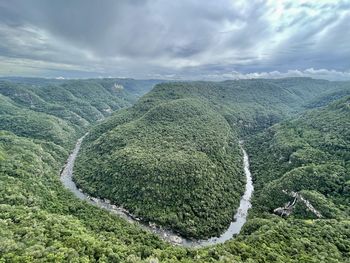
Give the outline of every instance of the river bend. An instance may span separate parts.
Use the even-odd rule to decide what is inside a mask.
[[[238,234],[245,223],[247,219],[248,211],[251,206],[250,200],[254,190],[251,173],[249,167],[249,159],[246,152],[242,146],[242,142],[240,142],[240,146],[243,153],[243,163],[246,180],[245,192],[240,201],[240,204],[228,229],[218,237],[213,237],[205,240],[187,239],[180,236],[170,230],[164,229],[151,223],[144,223],[123,208],[113,205],[109,200],[92,197],[78,189],[72,178],[73,176],[73,169],[75,160],[79,152],[81,144],[85,136],[84,136],[78,140],[73,151],[69,156],[61,172],[61,180],[64,186],[68,189],[78,198],[86,201],[96,206],[109,211],[125,219],[131,223],[135,223],[139,224],[141,228],[148,230],[162,238],[162,239],[177,245],[181,245],[185,247],[201,247],[223,243]]]

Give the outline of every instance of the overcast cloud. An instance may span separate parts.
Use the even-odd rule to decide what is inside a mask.
[[[330,79],[350,79],[350,0],[251,0],[247,1],[221,0],[212,1],[192,0],[178,0],[174,1],[158,0],[106,0],[102,1],[94,0],[0,0],[0,75],[12,75],[54,77],[125,77],[148,78],[201,79],[215,79],[298,76],[307,76]]]

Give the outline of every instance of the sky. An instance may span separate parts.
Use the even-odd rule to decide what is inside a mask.
[[[213,1],[192,0],[5,0],[0,0],[0,76],[21,76],[64,78],[119,77],[173,79],[192,79],[215,80],[245,78],[276,78],[294,76],[305,76],[335,80],[350,80],[350,0],[217,0]]]

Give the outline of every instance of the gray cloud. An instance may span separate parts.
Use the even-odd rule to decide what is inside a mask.
[[[231,72],[239,72],[245,76],[251,76],[255,72],[302,72],[306,75],[308,69],[325,70],[336,77],[344,78],[335,72],[348,72],[350,57],[350,4],[346,1],[317,1],[295,0],[282,1],[264,0],[241,1],[221,0],[217,1],[183,0],[176,1],[154,0],[115,1],[79,0],[48,1],[44,0],[0,0],[0,74],[78,77],[115,76],[123,76],[143,78],[152,77],[205,78],[219,76],[234,77]],[[272,74],[255,73],[265,77]]]

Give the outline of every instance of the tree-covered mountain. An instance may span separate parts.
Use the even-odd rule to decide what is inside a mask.
[[[142,95],[146,92],[151,89],[153,85],[160,81],[144,80],[108,79],[74,80],[56,80],[23,78],[9,78],[9,80],[0,80],[0,130],[8,130],[19,136],[31,137],[51,141],[62,146],[67,146],[71,147],[77,138],[87,129],[89,125],[108,116],[115,110],[129,106]]]
[[[79,186],[91,194],[110,199],[114,202],[125,207],[133,213],[147,221],[153,221],[170,228],[179,231],[181,235],[200,238],[217,235],[228,227],[243,191],[244,179],[242,169],[242,160],[238,144],[239,137],[262,129],[286,117],[303,110],[305,105],[322,94],[350,89],[349,83],[334,83],[304,78],[298,79],[291,78],[282,80],[245,80],[218,82],[184,82],[159,84],[150,92],[144,96],[131,108],[117,113],[93,129],[86,139],[76,165],[75,179]]]
[[[65,262],[69,261],[88,262],[97,259],[116,262],[123,258],[140,256],[147,257],[152,249],[160,248],[165,245],[159,239],[135,226],[130,225],[126,222],[77,199],[63,187],[59,179],[59,173],[76,139],[88,130],[89,126],[110,113],[97,105],[108,106],[112,110],[128,106],[151,87],[156,81],[127,80],[128,87],[123,87],[124,80],[86,80],[60,81],[41,79],[26,79],[18,78],[0,82],[0,215],[0,262]],[[130,246],[130,242],[137,245]]]
[[[265,212],[270,213],[276,208],[291,200],[290,196],[284,192],[299,192],[321,213],[324,218],[349,218],[350,212],[350,96],[331,103],[327,106],[308,111],[294,119],[283,122],[270,128],[265,132],[252,138],[250,146],[252,168],[255,172],[255,201],[253,206],[256,211],[261,213]],[[298,218],[311,218],[315,217],[302,202],[298,202],[292,215]]]
[[[135,110],[141,112],[147,111],[155,105],[161,102],[183,98],[194,98],[199,99],[208,103],[226,119],[231,126],[235,126],[241,135],[249,134],[270,126],[284,118],[308,108],[316,106],[311,104],[328,98],[330,100],[338,98],[334,95],[336,94],[340,97],[350,93],[350,86],[349,82],[332,82],[324,80],[317,80],[309,78],[287,78],[275,80],[257,79],[241,80],[217,82],[186,82],[164,83],[156,86],[152,91],[141,98],[139,103],[134,106]]]
[[[105,133],[80,153],[75,172],[78,185],[93,195],[108,198],[132,211],[136,215],[147,221],[151,220],[163,225],[169,226],[185,235],[196,237],[202,237],[214,234],[219,234],[232,219],[234,208],[238,206],[240,197],[243,192],[243,185],[244,179],[242,169],[241,156],[236,136],[232,131],[226,120],[202,101],[194,99],[180,99],[158,104],[145,113],[133,118],[129,121],[122,123]],[[118,120],[124,116],[117,116]]]
[[[232,90],[237,82],[215,83],[199,82],[166,84],[158,86],[130,109],[122,109],[92,128],[83,148],[82,157],[99,144],[105,148],[98,149],[103,153],[125,145],[138,154],[114,155],[119,158],[129,157],[135,173],[142,163],[148,170],[152,168],[146,160],[160,158],[147,153],[156,153],[158,144],[164,153],[173,155],[180,160],[176,153],[186,153],[185,158],[202,157],[195,160],[197,165],[203,161],[206,172],[195,166],[206,176],[211,176],[219,166],[235,169],[237,159],[235,175],[240,176],[241,162],[237,142],[239,136],[259,130],[295,112],[300,115],[249,138],[245,137],[245,143],[252,160],[252,170],[257,190],[252,213],[242,231],[236,238],[218,246],[196,249],[173,246],[161,240],[156,236],[143,230],[136,224],[131,224],[115,215],[79,200],[63,187],[59,179],[59,173],[73,145],[74,140],[97,123],[96,115],[110,115],[96,107],[102,103],[118,108],[124,106],[116,104],[124,100],[117,96],[104,98],[105,92],[96,90],[94,99],[84,94],[85,84],[79,84],[76,91],[62,87],[66,80],[13,79],[2,84],[0,99],[0,115],[3,120],[15,119],[11,121],[1,121],[0,142],[0,262],[215,262],[350,262],[350,224],[345,194],[347,183],[341,189],[338,185],[344,182],[344,169],[348,172],[348,112],[348,99],[327,95],[336,93],[340,94],[349,87],[349,83],[338,83],[304,79],[242,81],[240,85],[253,86],[257,87],[232,91],[232,95],[223,95],[223,90]],[[262,162],[274,153],[259,146],[259,138],[267,137],[266,148],[288,149],[289,145],[283,146],[291,137],[291,145],[299,145],[291,159],[296,169],[312,165],[319,166],[326,162],[329,167],[336,166],[336,170],[330,169],[330,179],[324,173],[316,179],[322,179],[331,190],[305,188],[300,191],[318,209],[325,214],[324,218],[315,220],[297,207],[290,217],[284,218],[272,214],[270,209],[256,209],[265,186],[269,187],[260,174],[264,168],[274,173],[276,182],[285,176],[274,165],[262,167]],[[308,85],[318,87],[313,89],[314,95],[295,95],[296,100],[304,98],[303,102],[278,103],[275,98],[270,99],[278,106],[267,103],[268,96],[256,95],[259,82],[268,83],[275,88],[269,94],[278,94],[285,81],[294,87],[295,93],[310,89]],[[130,100],[125,98],[130,104],[148,88],[140,81],[129,89]],[[215,85],[231,87],[217,89],[221,96],[228,96],[227,101],[218,102],[218,98],[207,93],[215,93]],[[178,175],[182,176],[192,164],[185,159],[184,166],[178,167]],[[289,173],[289,159],[280,159],[284,173]],[[267,134],[275,136],[273,131],[281,131],[278,146]],[[254,117],[267,115],[261,111],[264,106],[276,119]],[[162,178],[172,167],[172,162],[168,161],[169,167],[159,167]],[[33,108],[26,100],[27,91],[37,102]],[[286,136],[296,125],[301,127],[290,137]],[[209,162],[217,161],[217,168],[205,166]],[[204,181],[198,176],[194,178],[202,188]],[[300,113],[309,107],[316,108],[305,113]],[[281,206],[285,199],[281,198],[276,205]],[[85,80],[81,82],[99,82],[102,80]],[[110,86],[106,85],[106,90],[115,86],[113,80]],[[91,89],[102,89],[93,83]],[[65,95],[73,104],[65,103]],[[51,107],[60,107],[56,113]],[[328,108],[323,106],[334,100]],[[220,185],[213,181],[209,186]],[[164,186],[170,193],[173,188]],[[109,145],[106,138],[113,138]],[[232,144],[225,144],[230,137]],[[236,102],[229,103],[237,95]],[[127,90],[127,83],[117,85],[122,85]],[[55,86],[62,92],[55,92]],[[120,165],[110,166],[111,170]],[[133,80],[125,80],[131,85]],[[305,134],[300,138],[294,135]],[[335,211],[330,208],[334,203]],[[229,112],[234,113],[230,119]]]

